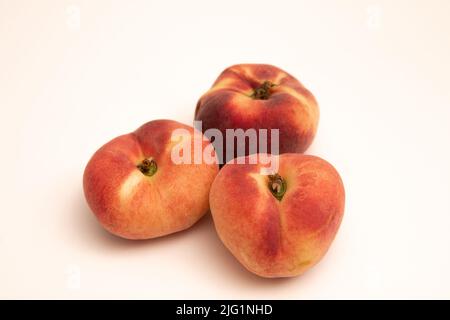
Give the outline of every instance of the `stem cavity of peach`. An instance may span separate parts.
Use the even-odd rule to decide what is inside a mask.
[[[156,173],[157,169],[157,165],[153,158],[147,158],[143,160],[142,161],[142,162],[137,165],[137,167],[144,175],[148,176],[152,176]]]
[[[272,93],[272,88],[276,85],[269,81],[264,81],[259,87],[255,88],[251,96],[253,99],[260,100],[267,100],[270,96]]]
[[[284,179],[277,173],[273,175],[269,175],[269,181],[268,185],[269,189],[275,198],[280,201],[283,197],[287,189],[287,185]]]

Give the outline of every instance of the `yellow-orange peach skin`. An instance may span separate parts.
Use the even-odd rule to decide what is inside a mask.
[[[265,64],[240,64],[231,66],[223,71],[210,89],[198,101],[195,113],[195,120],[202,121],[203,132],[212,128],[218,128],[225,137],[225,129],[279,129],[279,153],[303,153],[312,142],[317,130],[319,118],[319,110],[317,102],[312,93],[305,88],[298,80],[288,73],[274,66]],[[268,134],[268,148],[260,152],[274,153],[270,147],[270,134]],[[238,154],[235,146],[234,157],[244,155]],[[245,149],[245,156],[250,153],[249,149]],[[228,152],[224,147],[224,153]],[[232,158],[228,157],[225,162]]]
[[[202,135],[199,131],[178,122],[167,120],[156,120],[145,124],[134,132],[117,137],[100,148],[93,156],[88,163],[84,173],[83,183],[85,196],[90,207],[103,227],[115,235],[129,239],[147,239],[162,236],[189,228],[207,212],[209,208],[208,196],[210,187],[218,171],[218,164],[175,164],[171,159],[171,150],[175,142],[171,141],[172,132],[176,129],[187,129],[194,144],[194,135]],[[209,145],[209,141],[202,141],[203,150]],[[191,153],[195,152],[192,146]]]
[[[270,176],[260,174],[261,164],[226,164],[217,175],[210,192],[210,206],[216,229],[221,240],[234,256],[250,271],[262,277],[287,277],[300,275],[313,266],[321,259],[331,245],[343,217],[345,197],[344,187],[341,178],[332,165],[318,157],[298,154],[284,154],[279,157],[279,168],[278,173]]]

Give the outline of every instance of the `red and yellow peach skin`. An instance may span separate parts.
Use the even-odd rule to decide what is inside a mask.
[[[226,164],[218,174],[211,188],[210,195],[211,212],[218,235],[224,244],[237,259],[242,264],[250,271],[262,277],[287,277],[300,275],[317,263],[323,256],[331,245],[343,217],[345,197],[344,187],[341,178],[332,165],[318,157],[298,154],[284,154],[279,156],[279,168],[278,173],[270,176],[260,174],[260,164]]]
[[[198,101],[195,113],[195,120],[202,121],[203,132],[209,129],[216,128],[220,130],[225,137],[225,129],[279,129],[279,153],[303,153],[312,142],[317,130],[319,118],[319,110],[316,100],[311,92],[306,89],[296,78],[275,66],[263,64],[240,64],[229,67],[222,72],[213,85]],[[259,152],[275,153],[270,149],[270,135],[268,135],[268,149]],[[235,147],[234,157],[244,154],[238,154]],[[245,156],[249,154],[249,150],[245,150]],[[227,152],[225,147],[224,154]]]
[[[92,157],[86,167],[83,179],[84,192],[88,204],[103,227],[114,234],[127,239],[147,239],[161,236],[183,230],[191,226],[205,214],[209,208],[208,196],[210,187],[218,171],[218,164],[174,164],[171,158],[171,151],[174,144],[171,138],[172,133],[177,129],[183,129],[188,131],[193,144],[195,135],[203,137],[201,133],[193,128],[171,120],[157,120],[146,123],[134,132],[117,137],[100,148]],[[203,140],[201,144],[203,149],[210,145],[209,141]],[[190,148],[193,157],[194,148]]]

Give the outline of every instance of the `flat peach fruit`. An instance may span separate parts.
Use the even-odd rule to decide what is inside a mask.
[[[345,197],[344,187],[340,176],[332,165],[318,157],[299,154],[285,154],[278,156],[278,171],[268,175],[261,174],[261,164],[250,164],[246,159],[245,164],[226,164],[220,171],[212,185],[210,193],[210,207],[217,233],[224,244],[240,263],[250,271],[262,277],[288,277],[300,275],[313,266],[324,256],[336,235],[343,216]]]
[[[114,234],[127,239],[147,239],[163,236],[189,228],[209,210],[208,196],[210,187],[218,171],[218,163],[175,163],[172,156],[174,147],[179,143],[172,139],[172,134],[178,130],[185,132],[187,136],[180,135],[181,139],[187,138],[187,146],[193,146],[195,139],[199,139],[202,151],[209,147],[215,157],[212,146],[202,133],[189,126],[170,120],[157,120],[146,123],[134,132],[117,137],[104,145],[95,153],[86,166],[83,179],[84,192],[88,204],[103,227]],[[193,157],[195,147],[182,149],[185,155]]]
[[[319,118],[319,110],[317,102],[312,93],[290,74],[274,66],[265,64],[238,64],[225,69],[216,80],[213,85],[198,101],[195,112],[195,120],[202,121],[202,131],[211,139],[207,130],[212,129],[218,129],[225,138],[227,129],[241,129],[246,132],[250,129],[257,131],[257,146],[254,150],[247,148],[241,151],[237,149],[238,144],[234,144],[234,150],[226,150],[227,146],[223,142],[223,152],[220,156],[225,163],[235,157],[258,153],[303,153],[313,141],[317,130]],[[278,150],[272,150],[271,129],[279,129],[279,141]],[[259,140],[263,138],[267,141],[265,150],[261,150]],[[213,141],[217,151],[222,150],[217,141]],[[267,130],[267,138],[260,133],[260,129]]]

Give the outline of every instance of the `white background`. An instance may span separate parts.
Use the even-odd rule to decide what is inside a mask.
[[[0,171],[0,298],[346,298],[450,298],[450,40],[450,1],[178,1],[0,1],[0,139],[2,149]],[[188,231],[151,241],[131,242],[111,236],[100,227],[86,205],[82,191],[82,173],[91,154],[104,143],[118,135],[132,131],[146,121],[165,117],[191,124],[196,102],[226,66],[246,62],[270,63],[289,71],[315,94],[322,110],[316,141],[308,152],[327,159],[341,172],[347,191],[346,210],[341,228],[328,254],[315,268],[299,278],[272,280],[259,278],[242,268],[219,242],[209,215]]]

